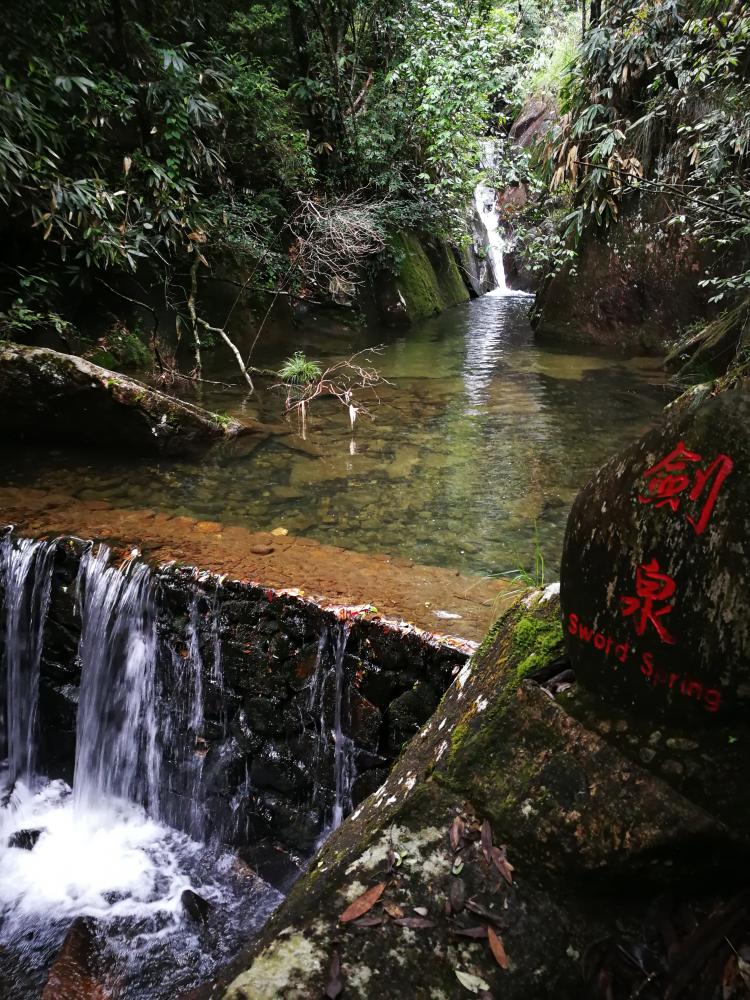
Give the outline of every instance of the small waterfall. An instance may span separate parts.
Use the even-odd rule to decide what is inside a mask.
[[[82,669],[78,712],[74,783],[75,803],[93,809],[107,799],[120,799],[142,804],[158,816],[160,761],[155,694],[156,631],[152,575],[147,566],[130,559],[120,568],[109,564],[110,550],[102,544],[95,555],[91,549],[82,558],[78,581],[82,628],[79,652]]]
[[[351,810],[352,804],[351,792],[355,777],[354,748],[352,740],[344,735],[342,728],[342,711],[344,700],[344,660],[349,632],[349,624],[345,621],[340,621],[335,632],[333,653],[334,657],[335,698],[334,705],[334,779],[335,795],[331,828],[335,830]]]
[[[316,665],[310,684],[308,696],[308,709],[312,715],[317,735],[317,750],[312,765],[314,780],[312,798],[318,802],[325,787],[320,775],[330,776],[331,746],[333,751],[333,802],[326,818],[321,842],[338,827],[352,809],[352,789],[356,775],[353,741],[344,734],[344,722],[349,710],[348,687],[346,683],[344,663],[350,626],[346,620],[341,620],[334,627],[324,626],[319,642]]]
[[[4,740],[7,751],[9,777],[11,784],[20,778],[29,786],[34,775],[40,663],[43,644],[43,633],[49,607],[55,543],[21,538],[16,544],[9,532],[0,543],[0,578],[5,597],[5,672],[6,696],[3,715]]]
[[[493,270],[496,285],[493,294],[504,294],[508,291],[505,276],[503,256],[504,243],[499,226],[499,214],[496,207],[496,190],[482,182],[476,185],[474,193],[474,202],[475,208],[486,230],[488,243],[487,254]],[[481,168],[485,171],[491,170],[495,163],[495,140],[487,139],[482,144]]]

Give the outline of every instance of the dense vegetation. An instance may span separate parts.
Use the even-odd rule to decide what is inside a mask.
[[[479,139],[500,129],[519,92],[522,69],[555,6],[548,0],[494,3],[489,0],[267,0],[261,3],[219,0],[193,5],[174,0],[54,0],[34,7],[12,0],[4,7],[4,31],[0,46],[0,208],[3,327],[12,333],[51,323],[64,338],[74,303],[108,292],[153,303],[155,287],[196,343],[222,333],[209,327],[201,309],[202,288],[209,279],[229,279],[245,291],[328,295],[355,279],[367,257],[387,254],[391,234],[406,226],[459,238],[465,226],[465,210],[479,167]],[[133,276],[124,287],[117,279],[122,273]]]
[[[627,0],[593,12],[576,59],[572,62],[560,94],[562,116],[556,131],[549,164],[551,187],[567,194],[571,208],[565,219],[564,234],[574,242],[586,230],[605,233],[638,198],[661,196],[667,208],[666,224],[679,227],[690,238],[719,252],[711,274],[704,280],[719,311],[717,320],[692,332],[674,355],[730,345],[737,349],[740,363],[747,361],[747,321],[750,304],[750,260],[747,249],[750,232],[750,176],[747,169],[750,146],[750,9],[741,2],[655,0]]]

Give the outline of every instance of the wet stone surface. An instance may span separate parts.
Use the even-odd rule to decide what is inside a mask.
[[[660,427],[648,433],[601,468],[573,503],[564,546],[561,597],[567,648],[578,679],[608,708],[636,712],[642,718],[690,724],[726,724],[745,717],[750,701],[750,395],[736,389],[689,408],[675,408]]]

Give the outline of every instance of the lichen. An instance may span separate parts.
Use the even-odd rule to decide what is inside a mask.
[[[310,979],[321,974],[323,967],[323,957],[310,939],[301,933],[295,932],[277,938],[271,945],[258,955],[250,968],[234,980],[224,995],[226,1000],[277,1000],[282,996],[289,1000],[309,996]]]

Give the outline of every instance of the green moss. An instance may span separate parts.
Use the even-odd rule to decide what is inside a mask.
[[[528,614],[521,617],[514,628],[511,639],[511,656],[516,676],[519,681],[529,672],[544,666],[559,653],[563,640],[562,625],[557,615],[550,618]]]
[[[408,316],[413,321],[439,313],[449,306],[468,299],[468,293],[450,249],[443,243],[434,244],[429,255],[423,242],[415,232],[403,232],[395,240],[395,251],[402,258],[396,284],[399,292],[403,299]]]

